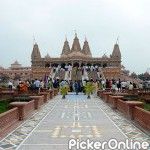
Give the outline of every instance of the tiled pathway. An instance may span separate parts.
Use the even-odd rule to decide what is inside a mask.
[[[97,141],[107,141],[113,137],[119,141],[124,141],[126,138],[141,141],[145,141],[150,142],[150,138],[137,128],[130,122],[123,117],[118,113],[114,111],[106,104],[98,98],[87,99],[85,95],[72,95],[67,96],[65,100],[62,100],[60,95],[55,97],[52,101],[50,101],[38,112],[0,142],[0,149],[4,149],[11,150],[15,149],[20,150],[68,150],[68,143],[69,139],[73,138],[86,139],[88,138]]]

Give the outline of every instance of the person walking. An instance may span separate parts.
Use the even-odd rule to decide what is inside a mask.
[[[35,79],[34,83],[35,87],[35,91],[38,95],[40,88],[40,84],[41,84],[39,80],[37,79]]]
[[[77,96],[79,91],[79,86],[77,81],[75,81],[74,86],[74,88],[75,90]]]

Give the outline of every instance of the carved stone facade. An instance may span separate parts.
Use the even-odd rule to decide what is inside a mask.
[[[43,59],[41,56],[39,48],[36,42],[34,45],[31,57],[32,67],[31,65],[32,71],[32,79],[37,78],[41,79],[42,78],[46,75],[49,75],[52,67],[57,67],[58,65],[62,66],[67,65],[72,65],[73,67],[78,66],[89,65],[96,65],[100,67],[102,67],[102,69],[105,75],[109,78],[113,78],[119,76],[121,72],[121,53],[119,47],[120,46],[116,43],[114,46],[114,48],[111,55],[110,56],[106,56],[105,54],[101,57],[92,57],[92,55],[88,41],[86,38],[83,47],[84,48],[81,48],[79,40],[77,36],[77,34],[75,34],[75,36],[71,49],[70,48],[69,43],[66,38],[63,47],[62,52],[60,57],[53,58],[48,55],[46,55]]]

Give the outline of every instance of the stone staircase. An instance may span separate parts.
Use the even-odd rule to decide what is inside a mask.
[[[97,73],[99,78],[100,78],[100,75],[102,80],[106,80],[106,79],[103,72],[101,68],[99,66],[98,71]]]
[[[82,80],[82,70],[80,70],[75,67],[73,69],[72,67],[71,78],[73,81],[78,80]]]
[[[105,80],[105,77],[101,68],[98,68],[98,71],[95,70],[91,71],[92,70],[88,71],[88,78],[91,79],[92,78],[94,80],[99,80],[100,79]]]
[[[82,76],[82,80],[89,80],[88,73],[86,69],[84,67],[83,75]]]
[[[82,70],[78,70],[77,73],[77,80],[82,80]]]
[[[59,72],[55,72],[55,78],[59,78],[60,80],[64,80],[65,78],[65,70],[61,69],[59,70],[57,71]]]
[[[97,70],[88,70],[88,72],[85,68],[83,72],[82,73],[82,69],[79,69],[75,67],[70,71],[65,71],[64,69],[56,70],[54,72],[53,68],[51,74],[52,79],[55,78],[59,78],[61,80],[74,80],[72,81],[79,80],[84,80],[84,79],[88,80],[92,78],[94,80],[98,80],[100,79],[105,80],[105,77],[101,68],[98,68],[98,72]]]
[[[71,77],[70,72],[72,71],[65,71],[65,75],[64,79],[67,80],[71,80]]]

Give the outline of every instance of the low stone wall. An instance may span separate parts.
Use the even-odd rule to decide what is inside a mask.
[[[32,101],[28,102],[25,106],[24,110],[24,114],[25,116],[23,117],[26,117],[30,115],[35,109],[34,103],[35,103],[33,99]]]
[[[114,104],[113,99],[114,99],[112,95],[109,95],[108,98],[108,100],[107,100],[109,104],[113,105]]]
[[[1,132],[5,129],[9,127],[14,124],[19,120],[18,109],[17,107],[14,108],[6,112],[0,114],[0,132]]]
[[[127,111],[128,113],[128,108],[126,102],[120,99],[118,99],[117,102],[117,109],[121,112],[125,114],[127,116],[128,115]]]
[[[0,97],[1,99],[5,98],[3,99],[7,98],[11,98],[15,96],[16,94],[17,96],[17,91],[11,90],[13,91],[9,90],[3,90],[1,91],[0,92]]]
[[[108,102],[109,95],[112,95],[112,92],[104,92],[101,94],[101,98],[106,102]]]
[[[50,98],[50,93],[48,92],[40,92],[40,94],[38,95],[42,96],[43,94],[44,98],[44,103],[46,103]]]
[[[117,104],[118,100],[119,99],[123,98],[123,96],[119,96],[109,95],[108,99],[108,103],[112,106],[112,108],[116,109],[117,108]]]
[[[50,99],[52,99],[54,96],[54,90],[49,90],[50,95]]]
[[[37,109],[42,105],[44,104],[44,95],[40,96],[30,96],[34,101],[34,108]]]
[[[101,98],[103,99],[103,93],[106,91],[102,90],[98,90],[97,95]]]
[[[135,107],[133,111],[133,119],[138,123],[144,128],[150,131],[150,112],[138,107]]]
[[[49,99],[50,99],[50,93],[52,99],[54,95],[54,90],[50,90],[52,91],[45,91],[47,92],[43,95],[43,93],[41,93],[42,95],[40,96],[29,96],[33,99],[29,102],[14,102],[10,103],[10,106],[13,108],[8,111],[0,114],[0,140],[5,134],[5,136],[10,132],[12,131],[12,128],[9,127],[18,127],[15,125],[18,125],[19,121],[23,120],[30,116],[34,111],[34,110],[39,108],[42,105]],[[58,94],[58,92],[57,90],[55,94]]]
[[[113,109],[117,109],[118,110],[122,113],[128,118],[134,121],[140,125],[140,126],[149,131],[150,129],[150,112],[143,109],[144,105],[142,102],[138,101],[125,101],[120,98],[122,98],[124,94],[121,93],[115,96],[115,95],[108,94],[108,92],[103,92],[99,91],[98,93],[98,97],[99,96],[103,97],[103,101],[105,98],[105,102],[106,102],[111,105]],[[128,95],[128,93],[125,93],[125,95]]]
[[[22,120],[28,117],[34,110],[35,109],[34,100],[33,100],[29,102],[14,102],[10,103],[10,106],[15,107],[19,108],[18,109],[19,116],[19,120]]]

